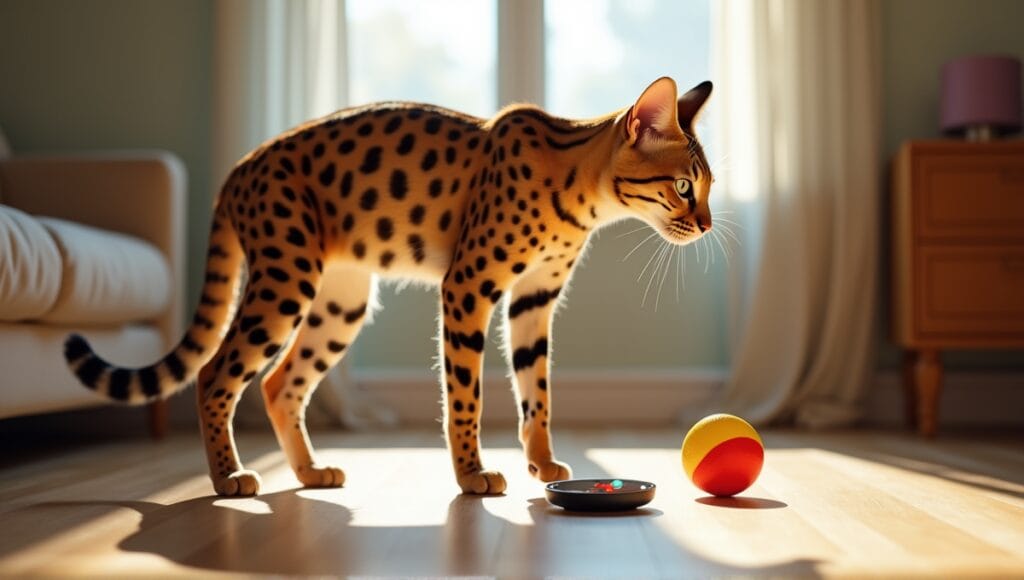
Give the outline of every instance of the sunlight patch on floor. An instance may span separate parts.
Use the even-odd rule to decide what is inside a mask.
[[[258,498],[244,498],[222,499],[216,500],[212,503],[215,507],[235,510],[257,515],[273,514],[273,510],[270,505],[262,501]]]

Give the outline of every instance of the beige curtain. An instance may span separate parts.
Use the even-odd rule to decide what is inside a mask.
[[[876,0],[722,0],[714,2],[714,119],[717,151],[727,157],[726,168],[719,176],[715,194],[734,212],[724,217],[742,225],[731,271],[732,313],[732,372],[718,407],[760,424],[787,422],[813,427],[844,425],[856,421],[873,361],[877,297],[880,177],[879,124],[878,4]]]
[[[215,25],[213,161],[214,175],[225,177],[238,158],[265,140],[288,128],[346,106],[347,84],[344,0],[216,0]],[[351,427],[392,422],[392,416],[353,385],[343,364],[331,371],[319,388],[307,411],[307,423],[312,424],[339,424]],[[237,424],[266,423],[259,388],[250,388],[239,405]]]

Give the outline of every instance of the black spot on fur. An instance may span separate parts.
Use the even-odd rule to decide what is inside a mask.
[[[395,132],[399,128],[402,123],[402,116],[396,116],[388,121],[383,130],[384,134],[390,134]]]
[[[424,129],[427,134],[436,134],[439,130],[441,126],[442,121],[440,117],[436,116],[432,116],[425,122]]]
[[[117,368],[112,371],[110,375],[109,386],[107,395],[111,398],[116,400],[123,401],[128,399],[130,392],[129,390],[132,373],[129,369]]]
[[[300,247],[305,247],[306,243],[306,239],[304,234],[301,231],[294,227],[289,227],[288,236],[287,234],[286,240],[293,245]]]
[[[437,198],[442,194],[443,190],[443,181],[439,178],[434,178],[430,183],[428,187],[429,196],[432,198]]]
[[[139,378],[143,393],[148,397],[153,397],[160,394],[159,379],[154,366],[147,366],[149,367],[144,367],[139,370]]]
[[[167,355],[164,359],[163,362],[173,378],[179,383],[185,380],[185,376],[186,370],[180,358],[173,352]]]
[[[389,189],[393,198],[400,200],[405,198],[408,192],[408,182],[406,173],[400,169],[394,169],[391,175]]]
[[[284,205],[279,202],[275,201],[272,205],[272,209],[275,216],[283,218],[291,217],[292,211],[288,207]]]
[[[413,134],[409,133],[402,137],[397,147],[396,152],[400,155],[406,155],[411,152],[414,146],[415,142],[415,138]]]
[[[482,332],[478,330],[471,335],[467,335],[463,333],[458,333],[457,337],[461,344],[476,352],[483,352],[484,346],[484,336]]]
[[[414,259],[417,263],[423,262],[425,258],[425,243],[422,237],[417,234],[410,234],[407,239],[408,244],[413,253]]]
[[[351,171],[346,171],[340,183],[340,195],[343,199],[348,197],[351,193],[353,181],[353,175]]]
[[[532,347],[521,347],[514,350],[513,357],[513,366],[515,371],[519,371],[533,366],[538,358],[547,356],[548,346],[547,337],[537,340]]]
[[[423,159],[421,163],[421,169],[424,171],[429,171],[436,165],[438,156],[436,150],[432,149],[425,154]]]
[[[454,368],[454,372],[459,382],[462,386],[466,387],[470,386],[472,378],[471,372],[468,368],[456,365]]]
[[[382,147],[378,146],[374,146],[367,150],[365,157],[359,169],[362,173],[367,174],[373,173],[379,169],[381,162]]]
[[[252,316],[246,316],[241,318],[240,323],[240,328],[241,332],[247,332],[257,325],[264,321],[264,317],[260,315],[254,315]]]
[[[410,211],[409,216],[410,222],[414,225],[420,225],[423,221],[425,216],[426,208],[421,204],[416,204]]]
[[[377,235],[383,242],[388,240],[394,235],[394,226],[392,220],[386,217],[383,217],[378,219],[376,226]]]
[[[289,281],[290,277],[288,273],[281,269],[276,267],[269,267],[266,271],[268,276],[280,282],[284,282]]]
[[[370,211],[375,208],[378,198],[378,193],[376,189],[371,187],[364,192],[360,198],[360,208],[366,211]]]
[[[264,328],[260,327],[255,329],[248,334],[248,342],[253,345],[260,345],[265,343],[269,341],[269,336]]]
[[[320,173],[318,177],[321,184],[326,187],[332,184],[335,178],[336,168],[334,163],[329,163]]]

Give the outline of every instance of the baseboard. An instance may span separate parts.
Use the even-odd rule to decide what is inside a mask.
[[[568,369],[554,372],[551,389],[553,421],[559,425],[594,426],[613,424],[617,426],[663,426],[675,424],[681,411],[688,407],[707,402],[721,388],[726,376],[725,369],[698,369],[657,371],[635,370],[580,371]],[[436,425],[441,415],[439,382],[436,373],[416,371],[353,370],[349,375],[361,393],[393,409],[401,425]],[[496,371],[484,374],[484,408],[482,422],[486,425],[512,425],[517,421],[517,411],[509,377]]]
[[[1024,373],[1004,371],[1000,372],[947,372],[944,377],[940,399],[939,420],[941,426],[971,427],[976,426],[1024,426]],[[865,421],[871,425],[892,426],[904,425],[904,396],[901,373],[895,370],[882,370],[876,374],[874,383],[865,401]]]
[[[698,408],[711,402],[728,378],[728,370],[712,368],[675,370],[610,369],[605,371],[565,370],[554,372],[552,388],[554,421],[559,425],[652,427],[674,425],[686,409]],[[940,424],[944,426],[1024,426],[1024,375],[1011,372],[950,372],[945,377],[940,406]],[[415,426],[436,425],[441,415],[439,386],[436,374],[424,371],[358,370],[349,374],[359,391],[394,410],[401,425]],[[880,369],[865,397],[863,418],[866,425],[901,426],[904,420],[904,404],[900,372]],[[510,425],[516,422],[517,414],[510,381],[502,372],[485,372],[483,423],[490,425]]]

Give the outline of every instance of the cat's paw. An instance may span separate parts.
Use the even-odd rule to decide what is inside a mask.
[[[493,470],[482,470],[458,475],[458,483],[464,494],[476,494],[480,495],[503,494],[507,486],[504,476],[500,472]]]
[[[548,482],[566,480],[572,478],[572,469],[566,464],[562,462],[553,460],[542,462],[530,462],[528,468],[531,475],[543,482]]]
[[[222,496],[237,497],[243,497],[254,496],[258,494],[261,483],[260,475],[254,471],[248,470],[238,470],[225,477],[218,478],[214,480],[214,487],[217,494]]]
[[[295,472],[298,479],[305,487],[318,487],[323,488],[342,487],[346,478],[343,470],[334,466],[319,466],[315,465],[300,466]]]

